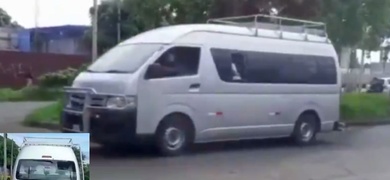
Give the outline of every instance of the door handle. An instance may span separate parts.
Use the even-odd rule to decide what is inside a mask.
[[[277,116],[281,114],[280,112],[272,112],[268,114],[271,116]]]
[[[194,83],[196,84],[191,84],[189,88],[192,89],[196,89],[200,88],[200,83]]]

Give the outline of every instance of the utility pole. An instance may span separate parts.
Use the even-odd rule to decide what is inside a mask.
[[[98,4],[97,0],[93,0],[93,8],[92,25],[92,62],[94,62],[97,58],[97,52],[98,46],[97,48],[98,34]]]
[[[3,151],[4,149],[3,169],[3,174],[4,172],[3,176],[6,176],[7,174],[7,142],[6,144],[7,138],[7,133],[4,133],[3,140],[4,145],[3,143],[4,148]]]
[[[39,24],[39,0],[35,0],[35,5],[34,16],[35,16],[34,18],[35,24],[34,37],[33,42],[35,51],[38,52],[39,52],[38,43],[39,45],[38,40],[38,32],[37,32]]]
[[[13,160],[14,162],[13,153],[13,149],[14,151],[13,147],[14,143],[13,141],[11,144],[11,155],[10,170],[11,175],[13,172]]]
[[[117,40],[119,44],[121,41],[121,0],[117,0]]]

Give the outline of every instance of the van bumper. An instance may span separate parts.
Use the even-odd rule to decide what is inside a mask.
[[[338,121],[336,121],[333,126],[333,130],[336,131],[344,131],[346,128],[347,127],[345,123]]]
[[[117,110],[113,109],[90,109],[90,135],[91,141],[96,142],[102,144],[128,144],[139,143],[145,141],[149,141],[153,135],[139,135],[136,133],[137,121],[136,119],[137,115],[137,111],[135,107],[130,109]],[[62,132],[67,133],[74,133],[79,131],[72,130],[72,126],[75,124],[82,126],[82,116],[80,115],[69,114],[69,113],[63,110],[62,121]]]

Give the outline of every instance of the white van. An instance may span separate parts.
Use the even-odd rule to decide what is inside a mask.
[[[211,20],[208,24],[192,24],[163,27],[142,33],[119,44],[103,55],[74,80],[72,87],[65,87],[68,99],[63,111],[62,128],[63,132],[90,132],[92,140],[105,145],[126,144],[152,139],[159,151],[165,155],[176,155],[181,153],[188,144],[233,140],[287,137],[292,137],[300,144],[308,144],[315,141],[316,133],[342,129],[343,124],[339,122],[339,108],[341,87],[338,57],[334,48],[324,32],[302,27],[325,26],[321,23],[260,15],[253,15],[254,19],[270,18],[273,20],[305,23],[305,26],[279,26],[272,24],[252,22],[243,24],[232,21],[249,17],[237,17]]]
[[[80,180],[84,178],[82,173],[80,173],[80,168],[75,154],[72,147],[76,147],[75,146],[70,139],[48,138],[36,138],[26,137],[21,147],[21,150],[16,160],[12,174],[15,180],[21,179],[25,180],[32,179],[45,179],[68,180]],[[52,140],[59,140],[62,142],[55,142]],[[68,142],[64,143],[64,140],[68,140]],[[83,168],[81,168],[81,172],[83,172]]]

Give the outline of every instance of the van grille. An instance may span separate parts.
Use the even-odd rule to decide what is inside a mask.
[[[70,109],[75,110],[82,111],[84,107],[85,103],[86,94],[70,94],[69,96],[69,100],[68,104]],[[91,99],[90,106],[100,107],[104,106],[106,102],[106,98],[101,96],[95,95],[91,95]]]

